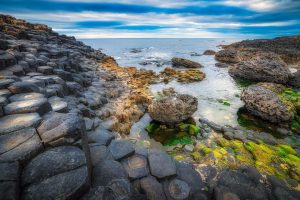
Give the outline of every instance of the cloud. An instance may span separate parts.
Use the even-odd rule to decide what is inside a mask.
[[[213,0],[130,0],[112,0],[108,1],[100,0],[7,0],[1,0],[0,12],[11,14],[17,17],[36,23],[45,23],[61,33],[72,35],[82,38],[103,37],[219,37],[270,37],[288,34],[300,34],[300,18],[299,1],[293,0]]]

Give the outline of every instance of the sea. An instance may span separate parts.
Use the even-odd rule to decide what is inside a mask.
[[[243,87],[232,78],[228,73],[228,68],[220,68],[215,66],[216,62],[213,55],[202,55],[204,51],[209,49],[216,51],[220,50],[222,45],[230,44],[242,40],[240,39],[209,39],[205,38],[185,39],[180,38],[160,39],[147,38],[131,39],[125,39],[85,39],[81,40],[86,44],[91,46],[95,49],[99,49],[106,54],[114,57],[121,66],[126,67],[134,67],[148,69],[158,73],[166,68],[171,66],[170,60],[174,57],[186,58],[201,63],[204,67],[200,69],[206,74],[206,78],[202,81],[198,82],[184,84],[173,81],[167,84],[163,83],[154,84],[150,86],[152,92],[154,96],[165,88],[172,87],[178,92],[195,96],[198,100],[198,109],[193,116],[196,119],[201,117],[221,125],[229,125],[234,127],[238,125],[238,110],[243,107],[243,103],[240,99],[240,95]],[[225,105],[224,101],[230,103]]]

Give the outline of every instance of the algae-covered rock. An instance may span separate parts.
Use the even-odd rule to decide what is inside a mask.
[[[269,89],[259,85],[251,85],[243,91],[241,98],[245,103],[245,107],[250,113],[263,119],[274,123],[292,120],[294,118],[295,108],[289,103],[282,100],[279,95]]]

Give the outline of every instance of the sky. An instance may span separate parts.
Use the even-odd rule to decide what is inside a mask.
[[[59,33],[74,36],[79,39],[106,38],[270,38],[280,36],[300,34],[300,0],[112,0],[108,1],[100,0],[0,0],[0,13],[7,14],[35,23],[47,24]]]

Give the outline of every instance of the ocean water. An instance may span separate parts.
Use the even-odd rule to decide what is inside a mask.
[[[216,51],[220,49],[220,45],[229,44],[240,40],[237,39],[151,39],[89,39],[82,41],[96,49],[100,49],[106,54],[114,57],[121,66],[127,67],[131,66],[148,69],[158,72],[171,65],[170,60],[174,57],[186,58],[200,63],[204,66],[201,70],[206,73],[206,77],[203,81],[187,84],[183,84],[173,81],[167,84],[161,83],[151,85],[151,90],[154,94],[165,88],[172,87],[178,92],[183,93],[190,94],[198,98],[198,110],[194,115],[195,118],[203,117],[218,124],[235,126],[238,125],[237,118],[237,112],[239,108],[243,107],[243,103],[239,96],[242,90],[241,86],[237,83],[229,76],[227,68],[219,68],[214,66],[216,62],[213,56],[206,56],[201,54],[206,50],[210,49]],[[220,99],[230,101],[230,106],[220,103]],[[197,53],[201,56],[192,56],[191,53]]]

